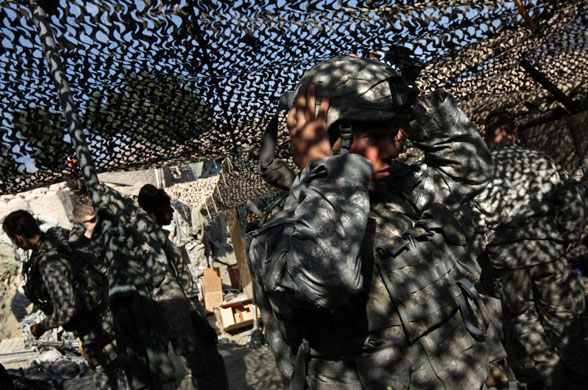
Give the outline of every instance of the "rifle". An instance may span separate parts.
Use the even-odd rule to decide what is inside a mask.
[[[51,347],[62,350],[70,350],[80,352],[80,342],[78,339],[74,340],[66,340],[66,339],[59,341],[41,340],[31,337],[25,339],[25,348],[34,348]]]

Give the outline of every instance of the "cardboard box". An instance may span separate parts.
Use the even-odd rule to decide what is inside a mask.
[[[203,270],[204,282],[204,306],[207,311],[212,313],[216,307],[223,303],[223,296],[222,285],[219,268],[207,268]]]
[[[254,315],[254,311],[253,299],[249,298],[245,295],[240,295],[232,301],[223,303],[215,310],[215,314],[223,331],[229,331],[248,326],[253,324]]]

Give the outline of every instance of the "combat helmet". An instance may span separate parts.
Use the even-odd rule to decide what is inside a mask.
[[[330,105],[327,114],[327,124],[331,140],[342,137],[342,150],[349,150],[352,139],[352,123],[357,122],[377,122],[393,120],[403,122],[410,121],[418,92],[413,76],[403,71],[402,67],[395,68],[383,62],[351,56],[338,56],[315,65],[305,72],[294,91],[281,96],[278,112],[290,109],[301,86],[316,85],[316,108],[317,112],[326,91],[330,94]],[[277,113],[268,126],[262,140],[260,155],[260,169],[262,177],[271,184],[281,188],[289,188],[294,178],[294,173],[280,161],[274,158],[274,151],[277,140]]]
[[[329,91],[331,98],[326,120],[330,134],[335,134],[331,138],[335,139],[340,135],[343,139],[343,149],[349,149],[351,142],[352,122],[380,122],[392,120],[406,122],[411,119],[413,105],[418,94],[418,90],[414,84],[409,82],[400,69],[395,69],[386,63],[363,58],[344,56],[339,56],[317,64],[305,73],[297,86],[296,93],[301,86],[317,85],[316,99],[317,111],[322,99],[323,91]]]

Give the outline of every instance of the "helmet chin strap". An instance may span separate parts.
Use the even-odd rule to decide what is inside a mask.
[[[350,151],[352,142],[352,125],[350,124],[340,124],[339,126],[339,130],[341,138],[341,149],[339,153],[342,154],[347,153]]]

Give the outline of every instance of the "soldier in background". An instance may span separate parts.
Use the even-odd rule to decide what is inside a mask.
[[[93,207],[88,205],[80,205],[75,208],[72,213],[74,223],[69,235],[68,239],[70,247],[80,251],[93,260],[95,268],[106,276],[107,270],[107,266],[103,250],[100,244],[96,239],[92,240],[92,234],[98,223],[96,214]]]
[[[190,286],[190,280],[186,280],[190,275],[180,253],[166,235],[165,242],[160,243],[166,254],[169,269],[161,286],[154,291],[154,295],[158,303],[158,308],[165,319],[168,327],[170,339],[175,352],[182,360],[185,366],[192,376],[193,385],[200,390],[228,390],[228,382],[223,359],[216,346],[217,339],[215,331],[207,322],[204,310],[197,301],[189,301],[183,288]],[[162,190],[148,184],[141,188],[138,198],[139,204],[160,227],[170,224],[174,213],[169,196]]]
[[[72,229],[72,235],[75,230],[75,237],[79,238],[73,241],[77,241],[80,247],[85,247],[89,245],[91,240],[93,231],[97,224],[97,217],[93,207],[88,205],[79,205],[74,209],[72,213],[74,225]]]
[[[31,326],[31,332],[34,337],[38,338],[48,330],[61,326],[66,330],[73,332],[81,339],[84,356],[91,368],[101,366],[108,378],[107,389],[124,388],[124,381],[118,363],[118,354],[112,327],[112,318],[108,307],[106,278],[92,266],[92,261],[86,258],[83,254],[68,246],[69,231],[59,227],[54,227],[43,233],[34,217],[26,211],[18,210],[8,214],[3,223],[3,228],[6,233],[17,246],[23,249],[32,251],[30,258],[23,264],[24,294],[48,316],[40,322]]]
[[[586,219],[586,211],[576,183],[550,158],[542,153],[525,149],[516,145],[517,129],[513,118],[506,112],[493,112],[486,118],[485,140],[491,148],[494,165],[493,178],[487,187],[468,205],[464,223],[473,234],[473,241],[483,269],[483,281],[488,291],[501,300],[503,308],[503,323],[508,359],[518,379],[529,384],[540,380],[543,389],[585,389],[588,383],[588,371],[584,368],[588,357],[579,318],[584,309],[584,292],[577,273],[570,268],[567,255],[580,238]]]

